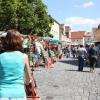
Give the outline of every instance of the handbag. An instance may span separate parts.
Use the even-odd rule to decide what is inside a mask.
[[[33,77],[33,75],[31,81],[30,80],[29,75],[27,70],[25,68],[25,74],[24,81],[24,85],[26,94],[27,100],[41,100],[41,99],[38,95],[37,97],[36,87],[36,83]]]
[[[28,100],[40,100],[42,99],[38,96],[37,95],[35,87],[33,87],[32,83],[29,83],[27,86],[25,83],[25,88],[27,99]]]

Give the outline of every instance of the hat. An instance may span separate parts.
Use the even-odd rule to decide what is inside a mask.
[[[2,31],[0,31],[0,37],[6,37],[7,33],[8,32]]]

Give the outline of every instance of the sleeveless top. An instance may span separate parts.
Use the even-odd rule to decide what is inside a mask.
[[[26,95],[24,87],[24,79],[23,81],[24,73],[24,68],[25,66],[23,57],[23,53],[22,53],[19,51],[15,51],[11,52],[5,52],[1,54],[0,55],[0,98],[21,98],[26,97]]]

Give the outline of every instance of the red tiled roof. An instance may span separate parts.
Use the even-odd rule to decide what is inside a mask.
[[[78,31],[74,32],[71,32],[71,39],[82,39],[85,34],[85,31]]]

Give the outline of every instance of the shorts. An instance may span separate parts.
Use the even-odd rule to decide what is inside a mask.
[[[38,61],[40,58],[41,57],[37,54],[33,54],[33,58],[32,56],[33,61]]]

